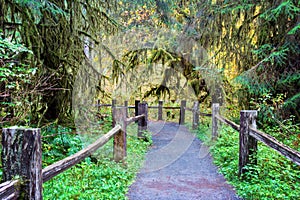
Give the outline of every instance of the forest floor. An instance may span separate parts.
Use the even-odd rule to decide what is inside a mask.
[[[157,122],[150,122],[149,129],[152,134],[153,144],[146,156],[146,159],[143,167],[138,174],[135,181],[130,187],[127,196],[130,200],[204,200],[236,200],[240,199],[236,194],[233,187],[227,183],[223,176],[217,172],[217,167],[213,164],[213,160],[209,153],[207,148],[185,127],[172,122],[167,122],[159,121]]]

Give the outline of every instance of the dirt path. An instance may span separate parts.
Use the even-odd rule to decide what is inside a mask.
[[[217,171],[217,167],[212,163],[212,159],[207,150],[198,139],[193,136],[186,128],[175,123],[166,122],[151,122],[149,128],[153,135],[153,145],[147,154],[144,166],[137,176],[136,181],[131,185],[127,195],[130,200],[211,200],[232,200],[239,199],[234,190]]]

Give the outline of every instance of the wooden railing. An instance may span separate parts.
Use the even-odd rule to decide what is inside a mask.
[[[72,155],[42,169],[41,135],[40,133],[40,129],[20,128],[13,127],[11,128],[4,128],[2,134],[2,156],[3,178],[5,182],[0,184],[0,199],[4,199],[8,200],[13,199],[18,199],[21,195],[23,199],[29,199],[38,200],[42,199],[42,184],[80,162],[95,152],[99,148],[106,144],[111,138],[114,138],[113,150],[114,160],[117,162],[123,161],[126,156],[126,129],[127,125],[135,121],[138,121],[138,135],[140,138],[144,138],[144,132],[147,128],[147,116],[148,109],[146,103],[140,103],[138,106],[138,115],[127,119],[127,112],[125,107],[113,107],[113,121],[115,125],[111,130],[86,148]]]
[[[112,138],[114,138],[114,145],[113,150],[114,160],[118,162],[122,161],[126,156],[126,131],[128,124],[138,121],[138,138],[145,138],[144,133],[148,125],[148,108],[153,109],[158,109],[158,121],[163,119],[162,109],[180,109],[179,124],[185,124],[185,111],[192,111],[193,115],[192,122],[193,128],[198,127],[200,115],[212,117],[212,138],[216,139],[218,135],[218,121],[223,122],[239,132],[240,141],[239,142],[239,176],[245,172],[245,166],[251,162],[255,163],[257,162],[249,157],[257,151],[257,141],[260,141],[278,152],[298,165],[300,165],[300,153],[279,142],[274,138],[256,129],[256,123],[257,111],[244,110],[240,112],[240,123],[239,125],[221,116],[219,112],[219,104],[213,104],[212,109],[212,114],[201,113],[199,110],[199,103],[195,101],[192,108],[186,107],[186,101],[182,100],[180,106],[173,107],[167,106],[163,106],[163,102],[159,101],[157,106],[148,106],[146,102],[141,103],[137,99],[134,106],[128,106],[128,102],[124,101],[124,106],[116,106],[116,100],[112,100],[112,104],[103,104],[97,103],[98,107],[108,106],[112,108],[113,124],[114,128],[86,148],[43,169],[41,163],[41,140],[40,129],[33,129],[11,128],[3,129],[2,138],[2,159],[3,171],[4,183],[0,184],[0,199],[17,199],[21,194],[25,195],[25,199],[42,199],[42,183],[47,181],[71,167],[75,165],[93,153],[99,148],[106,144]],[[135,108],[135,117],[128,117],[128,109]]]
[[[192,113],[192,124],[193,130],[197,128],[199,124],[199,116],[213,116],[210,114],[203,113],[199,111],[199,103],[198,101],[194,101],[193,106],[191,109],[186,106],[187,102],[186,100],[181,100],[180,105],[181,106],[163,106],[164,101],[159,100],[157,106],[148,106],[148,109],[157,109],[158,115],[157,120],[163,120],[163,109],[172,110],[179,110],[180,112],[179,117],[179,121],[178,123],[182,125],[185,124],[185,117],[186,111],[191,111]],[[135,115],[138,115],[138,106],[137,106],[140,102],[140,100],[135,100],[135,105],[128,105],[128,101],[124,101],[124,107],[128,109],[135,109]],[[114,98],[111,104],[101,104],[99,99],[95,105],[95,106],[102,107],[112,107],[112,111],[115,106],[117,102]],[[112,114],[114,115],[113,111]]]
[[[244,110],[240,111],[240,123],[239,125],[227,119],[220,115],[219,110],[219,104],[213,104],[212,111],[212,138],[216,139],[218,135],[218,121],[222,122],[230,126],[235,130],[239,131],[239,176],[241,176],[246,170],[245,166],[249,163],[257,163],[254,156],[252,157],[251,155],[255,154],[257,150],[257,140],[263,143],[276,151],[296,164],[300,166],[300,153],[297,151],[283,144],[278,141],[273,137],[261,131],[257,130],[256,125],[257,111],[253,110]]]

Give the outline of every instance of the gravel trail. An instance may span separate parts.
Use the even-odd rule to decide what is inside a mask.
[[[180,126],[176,123],[159,121],[157,122],[150,122],[149,129],[152,133],[153,144],[146,156],[144,166],[137,175],[136,180],[130,187],[127,196],[130,200],[218,200],[236,200],[240,199],[236,194],[233,187],[227,183],[223,176],[217,172],[217,168],[212,162],[212,158],[209,154],[207,148],[196,138],[188,130],[185,126]]]

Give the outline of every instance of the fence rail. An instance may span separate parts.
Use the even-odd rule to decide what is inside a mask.
[[[49,180],[55,176],[59,174],[73,166],[77,164],[92,154],[98,149],[104,145],[113,137],[117,134],[122,131],[122,129],[120,125],[118,125],[112,129],[107,133],[101,137],[92,144],[90,145],[86,148],[66,158],[46,167],[42,170],[43,182],[45,182]]]
[[[100,104],[100,100],[93,106],[102,107],[111,107],[113,119],[113,127],[115,127],[86,148],[72,155],[41,169],[41,137],[39,129],[30,130],[24,129],[19,129],[15,127],[11,129],[4,129],[2,136],[2,141],[3,149],[6,150],[2,155],[2,159],[4,160],[3,167],[4,180],[7,182],[0,184],[0,199],[16,199],[21,195],[27,195],[26,199],[42,199],[42,183],[47,181],[82,161],[84,159],[92,154],[99,148],[106,144],[111,138],[114,138],[114,160],[118,162],[123,160],[126,156],[126,127],[133,122],[138,122],[138,138],[145,138],[144,131],[147,130],[148,122],[148,108],[153,109],[158,109],[158,120],[163,120],[162,111],[164,109],[180,109],[180,114],[179,123],[184,125],[185,119],[185,111],[188,110],[193,112],[193,128],[197,127],[199,122],[199,115],[207,116],[207,114],[201,113],[199,111],[199,104],[194,103],[194,107],[190,109],[186,107],[186,101],[182,101],[180,106],[163,106],[163,101],[159,101],[158,106],[150,106],[146,103],[138,100],[135,101],[135,106],[128,106],[128,102],[124,102],[125,106],[117,106],[117,101],[112,99],[112,104]],[[36,144],[33,149],[24,150],[18,152],[12,151],[15,149],[20,149],[19,146],[33,147],[29,145],[29,141]],[[135,117],[128,117],[128,108],[135,108]],[[22,163],[17,170],[12,170],[9,168],[17,163]],[[17,175],[20,175],[21,179],[19,180],[8,180]],[[22,141],[23,135],[27,135],[28,141]],[[25,165],[26,173],[21,174],[22,169]],[[17,139],[18,139],[17,143],[11,144]],[[22,155],[25,151],[29,155]],[[22,179],[26,179],[30,180],[23,182]],[[13,156],[16,152],[19,156]],[[27,159],[24,165],[24,157]],[[31,165],[31,163],[39,164],[37,165]],[[35,137],[31,137],[31,135],[35,135]],[[14,134],[16,131],[18,134]],[[16,158],[22,158],[21,160]]]
[[[230,126],[234,129],[238,131],[240,130],[240,126],[233,122],[225,118],[220,115],[217,114],[215,117],[222,122]]]
[[[180,104],[180,106],[165,106],[163,105],[164,101],[158,101],[158,105],[152,106],[148,106],[147,109],[157,109],[158,113],[158,120],[163,120],[163,109],[172,110],[180,110],[179,120],[179,124],[184,124],[185,122],[185,112],[190,110],[193,114],[193,119],[192,126],[194,130],[199,124],[199,116],[212,116],[212,114],[203,113],[199,111],[199,105],[198,101],[194,101],[194,105],[192,108],[186,107],[186,100],[182,100]],[[135,109],[135,115],[138,115],[138,106],[137,106],[140,102],[140,100],[135,100],[135,105],[128,105],[128,101],[124,101],[124,105],[120,106],[116,106],[117,104],[117,100],[113,99],[111,104],[101,104],[99,99],[97,103],[93,105],[101,108],[102,107],[111,107],[112,109],[117,108],[123,107],[127,109]],[[113,110],[112,113],[114,115]]]
[[[147,104],[145,103],[138,104],[139,110],[139,115],[131,118],[127,118],[127,114],[126,107],[113,107],[113,119],[115,126],[107,133],[86,148],[76,153],[42,169],[41,150],[40,129],[27,129],[14,127],[5,129],[3,129],[2,136],[2,142],[3,150],[2,154],[4,182],[0,184],[0,199],[10,200],[17,199],[21,196],[25,199],[29,199],[38,200],[42,199],[42,183],[47,181],[82,161],[108,142],[112,138],[114,138],[114,144],[113,148],[114,160],[117,162],[123,161],[126,155],[126,126],[135,121],[139,121],[138,131],[138,135],[140,138],[144,138],[143,131],[147,129]],[[20,179],[14,180],[10,180],[11,178],[20,176]]]
[[[0,184],[0,199],[10,200],[15,199],[17,199],[19,196],[19,191],[20,181],[18,180],[11,180]]]
[[[279,142],[273,137],[261,131],[254,129],[250,127],[250,136],[251,136],[257,140],[261,141],[262,142],[266,145],[275,150],[284,156],[289,159],[296,164],[300,166],[300,153],[283,144]]]
[[[153,109],[158,109],[158,120],[163,120],[162,109],[180,109],[179,124],[185,124],[185,111],[191,111],[193,116],[192,123],[194,129],[198,127],[199,121],[199,116],[207,116],[212,118],[212,136],[215,140],[218,135],[218,121],[227,124],[239,132],[239,176],[245,172],[245,166],[251,162],[256,163],[256,161],[250,160],[251,155],[257,151],[257,141],[260,141],[269,147],[275,150],[296,164],[300,166],[300,153],[281,143],[271,136],[256,129],[256,123],[257,111],[244,110],[240,112],[240,123],[239,125],[231,121],[220,115],[220,109],[219,104],[212,104],[212,114],[202,113],[199,110],[199,103],[195,101],[192,108],[186,107],[186,101],[181,101],[180,107],[163,106],[163,102],[159,101],[158,106],[150,106],[145,102],[135,101],[135,106],[128,106],[128,102],[124,102],[125,106],[116,106],[116,100],[112,100],[112,104],[100,104],[99,100],[95,106],[109,106],[112,108],[113,124],[113,128],[107,133],[86,148],[41,170],[41,138],[39,129],[22,129],[15,128],[7,129],[3,129],[2,138],[3,153],[2,151],[3,171],[4,183],[0,183],[0,199],[16,199],[21,195],[27,195],[26,199],[42,199],[42,183],[47,181],[71,167],[75,165],[93,153],[99,148],[106,144],[112,138],[114,138],[114,144],[113,148],[114,160],[118,162],[123,161],[126,156],[126,130],[128,125],[133,122],[138,122],[138,137],[145,139],[144,132],[148,126],[148,108]],[[128,108],[135,108],[135,117],[128,117]],[[10,180],[17,175],[28,181],[16,180]],[[18,166],[16,169],[12,166]]]
[[[212,121],[213,122],[212,131],[213,138],[216,138],[218,134],[218,123],[215,121],[217,120],[230,126],[235,130],[239,131],[239,177],[246,171],[245,166],[250,163],[257,163],[254,156],[251,161],[250,159],[251,155],[255,154],[257,150],[257,140],[265,144],[296,164],[300,166],[300,153],[297,151],[283,144],[277,140],[273,137],[261,131],[256,129],[256,121],[257,111],[249,110],[242,110],[240,113],[240,125],[237,124],[227,119],[219,114],[219,104],[213,104],[213,108]]]

